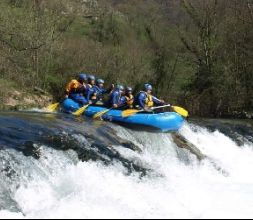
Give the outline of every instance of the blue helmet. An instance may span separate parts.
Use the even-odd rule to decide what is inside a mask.
[[[89,75],[88,77],[88,81],[91,81],[96,80],[95,76],[93,75]]]
[[[152,91],[153,90],[152,85],[148,84],[145,84],[144,86],[144,90],[147,91],[151,90]]]
[[[97,85],[102,84],[106,83],[105,82],[103,79],[99,79],[96,81]]]
[[[126,90],[125,89],[124,86],[120,85],[117,85],[116,89],[117,87],[117,90],[122,91]]]
[[[80,73],[79,76],[79,80],[86,81],[87,79],[87,74],[83,73]]]
[[[131,87],[127,87],[126,90],[128,92],[133,92],[133,89]]]

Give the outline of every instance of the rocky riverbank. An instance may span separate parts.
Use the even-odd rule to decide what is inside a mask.
[[[230,117],[232,118],[243,119],[253,119],[253,110],[249,111],[234,111],[233,114],[232,113]]]
[[[41,89],[36,87],[31,90],[27,90],[23,88],[18,88],[18,86],[8,83],[2,80],[0,82],[0,110],[22,110],[31,108],[35,107],[37,108],[41,108],[46,106],[51,102],[53,98],[50,94],[45,91]]]

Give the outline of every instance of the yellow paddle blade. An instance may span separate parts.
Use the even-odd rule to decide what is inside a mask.
[[[84,106],[77,110],[76,112],[72,113],[74,116],[81,116],[89,106],[90,105],[85,105],[87,106]]]
[[[133,109],[129,109],[122,112],[122,117],[129,117],[138,113],[139,112],[141,111],[139,110]]]
[[[176,106],[172,106],[173,110],[182,116],[186,118],[189,116],[189,112],[183,108],[181,107]]]
[[[56,103],[49,105],[46,109],[47,111],[52,112],[57,111],[55,110],[59,107],[60,103]]]
[[[109,109],[96,113],[93,117],[93,119],[97,119],[101,118],[104,114],[108,113],[111,109]]]

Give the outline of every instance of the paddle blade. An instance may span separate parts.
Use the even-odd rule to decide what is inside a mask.
[[[81,116],[89,106],[90,105],[85,105],[87,106],[84,106],[77,110],[76,112],[72,113],[74,116]]]
[[[189,116],[189,112],[183,108],[181,107],[175,106],[171,107],[173,108],[173,110],[182,116],[186,118]]]
[[[93,119],[100,119],[104,114],[108,113],[111,109],[109,109],[99,112],[93,116]]]
[[[122,112],[122,117],[129,117],[138,113],[139,112],[141,111],[134,109],[129,109]]]
[[[52,112],[57,111],[55,110],[59,107],[60,103],[56,103],[49,105],[46,109],[47,111]]]

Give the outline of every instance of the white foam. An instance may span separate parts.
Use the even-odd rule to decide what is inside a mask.
[[[207,155],[221,164],[223,168],[229,170],[230,176],[226,177],[216,170],[207,162],[200,164],[195,163],[187,166],[177,158],[176,148],[168,134],[152,134],[141,132],[130,132],[124,129],[120,131],[122,137],[131,137],[141,147],[145,149],[143,154],[132,153],[127,150],[119,149],[120,153],[148,165],[163,176],[160,177],[148,177],[141,179],[135,173],[130,176],[125,175],[124,168],[118,162],[108,167],[96,162],[81,162],[76,165],[68,164],[46,180],[36,179],[19,188],[15,194],[15,198],[26,218],[155,218],[253,218],[253,174],[251,170],[253,166],[253,146],[245,145],[242,149],[230,139],[217,131],[212,133],[202,128],[192,129],[188,124],[181,130],[181,134],[191,141]],[[0,217],[18,216],[23,217],[18,213],[0,212]]]
[[[2,210],[4,211],[0,211],[0,219],[24,219],[24,215],[23,217],[22,213],[15,213],[8,211]]]

